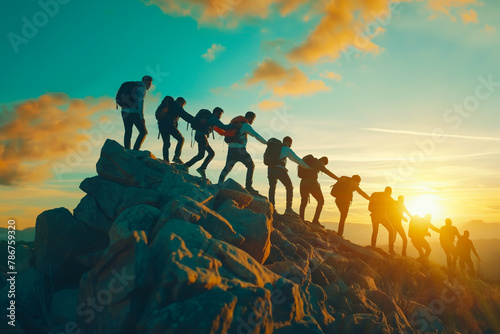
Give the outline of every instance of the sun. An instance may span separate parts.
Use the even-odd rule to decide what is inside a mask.
[[[405,199],[405,203],[407,208],[412,215],[416,215],[423,216],[428,213],[435,217],[442,216],[442,208],[440,202],[441,201],[439,197],[433,194],[423,194],[421,195],[409,196]]]

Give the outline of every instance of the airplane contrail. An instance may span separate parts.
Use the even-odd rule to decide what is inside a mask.
[[[421,136],[432,136],[436,134],[431,133],[414,131],[400,130],[383,129],[377,128],[359,128],[360,130],[376,132],[380,132],[398,134],[403,134]],[[446,137],[450,138],[469,139],[473,140],[494,141],[500,141],[500,138],[494,137],[472,136],[461,135],[445,134],[439,134],[438,136]]]

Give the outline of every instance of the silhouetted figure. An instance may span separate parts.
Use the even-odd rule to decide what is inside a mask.
[[[425,238],[427,236],[431,236],[428,230],[429,228],[439,233],[441,231],[431,223],[431,215],[427,213],[423,219],[417,215],[413,216],[410,222],[408,235],[410,238],[413,244],[419,253],[419,257],[417,260],[427,261],[431,252],[431,249],[429,244]]]
[[[171,144],[170,139],[171,136],[177,140],[174,156],[172,160],[173,162],[182,164],[183,163],[180,157],[184,142],[184,138],[178,129],[178,121],[181,116],[186,122],[192,122],[193,116],[189,115],[184,109],[186,102],[184,98],[179,97],[174,101],[171,96],[166,96],[157,109],[156,113],[156,117],[158,121],[159,131],[163,141],[163,159],[167,162],[169,162],[169,149]]]
[[[362,178],[358,175],[353,175],[352,177],[342,176],[333,186],[331,191],[331,195],[335,197],[335,203],[338,208],[340,213],[340,217],[338,229],[338,235],[341,236],[343,235],[346,219],[348,215],[349,209],[353,199],[353,195],[354,191],[358,192],[361,196],[368,200],[371,198],[359,187]]]
[[[391,196],[392,194],[392,188],[387,186],[383,192],[376,192],[371,195],[369,205],[369,209],[373,228],[371,240],[371,246],[376,248],[376,244],[378,233],[379,225],[381,224],[388,230],[389,234],[389,254],[395,254],[394,247],[394,229],[388,217],[390,214],[390,210],[394,208],[394,201]]]
[[[320,216],[324,205],[324,198],[318,179],[319,172],[322,172],[334,179],[339,180],[337,176],[327,169],[328,159],[327,157],[322,157],[318,159],[311,155],[307,155],[302,159],[310,168],[309,170],[298,167],[298,175],[300,179],[301,177],[300,188],[301,202],[299,212],[299,216],[303,221],[305,217],[305,210],[309,199],[309,195],[311,195],[317,200],[317,205],[312,223],[322,226],[319,221]]]
[[[401,236],[403,244],[402,247],[402,256],[406,256],[407,246],[407,242],[408,242],[405,231],[402,225],[402,221],[408,221],[404,214],[406,213],[410,219],[412,216],[407,209],[404,203],[404,196],[400,195],[397,201],[394,201],[394,205],[389,207],[389,211],[388,218],[392,224],[395,231],[394,236],[394,240],[395,242],[398,234]]]
[[[130,150],[132,131],[134,124],[139,132],[133,148],[135,150],[139,150],[145,138],[148,133],[145,125],[144,112],[144,99],[147,91],[151,86],[153,78],[147,75],[142,78],[142,81],[132,82],[127,82],[123,83],[118,91],[116,98],[117,105],[121,106],[122,110],[121,111],[125,129],[124,140],[124,147]]]
[[[454,244],[455,237],[460,238],[460,235],[457,228],[454,226],[452,226],[452,222],[450,218],[445,218],[445,226],[442,226],[440,230],[440,243],[446,255],[447,260],[447,264],[450,269],[456,266],[456,262],[458,257],[457,250]]]
[[[248,135],[253,137],[263,144],[267,144],[267,141],[253,129],[251,125],[254,121],[256,117],[255,113],[248,111],[242,120],[240,117],[233,119],[232,124],[237,122],[240,123],[240,128],[232,130],[234,132],[234,136],[228,136],[224,139],[228,144],[228,151],[225,165],[220,175],[218,182],[223,183],[228,174],[229,174],[237,162],[241,162],[247,169],[245,187],[248,192],[254,195],[259,195],[258,191],[254,189],[252,185],[253,181],[253,176],[255,165],[250,155],[246,149]]]
[[[310,167],[291,150],[292,140],[289,136],[283,138],[283,142],[280,141],[274,138],[269,139],[267,143],[268,146],[264,154],[264,163],[268,166],[269,194],[269,200],[275,207],[275,197],[276,185],[278,180],[286,187],[286,207],[285,214],[297,214],[292,210],[293,192],[293,186],[286,167],[286,159],[288,158],[299,165],[306,169]]]
[[[464,272],[466,269],[466,264],[469,268],[470,277],[475,278],[475,271],[473,262],[471,256],[471,250],[472,250],[480,262],[481,260],[472,242],[469,238],[469,231],[465,229],[464,235],[459,237],[457,243],[457,252],[459,259],[459,263],[461,271]]]
[[[226,125],[221,122],[220,119],[224,111],[221,107],[216,107],[212,114],[208,109],[203,109],[198,112],[193,121],[192,125],[195,130],[195,140],[198,145],[198,154],[194,156],[191,160],[184,164],[188,168],[204,158],[205,152],[207,152],[207,156],[201,166],[196,171],[204,178],[206,178],[206,170],[209,164],[215,155],[215,154],[208,141],[208,136],[212,131],[214,126],[224,130],[230,130],[236,127],[233,124]]]

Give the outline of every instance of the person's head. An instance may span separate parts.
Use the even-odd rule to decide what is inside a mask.
[[[448,226],[451,226],[452,224],[452,222],[450,218],[446,218],[445,220],[445,224]]]
[[[321,157],[319,160],[322,164],[326,166],[327,165],[329,161],[327,157],[325,156]]]
[[[398,198],[398,202],[403,203],[404,203],[404,199],[405,199],[403,195],[399,195]]]
[[[390,196],[391,194],[392,196],[392,188],[389,186],[387,186],[384,191],[386,194]]]
[[[186,101],[183,97],[178,97],[175,101],[177,104],[183,108],[185,107],[183,106],[185,106],[187,102]]]
[[[152,83],[153,79],[151,76],[147,75],[145,75],[144,77],[143,75],[142,82],[145,84],[146,90],[150,88]]]
[[[283,138],[283,144],[288,147],[291,147],[292,146],[292,142],[293,142],[291,137],[287,136]]]
[[[351,178],[359,185],[361,181],[361,177],[358,175],[353,175]]]
[[[222,116],[223,112],[224,112],[222,108],[218,107],[216,107],[215,109],[214,107],[213,113],[219,120]]]
[[[163,99],[162,103],[165,107],[166,106],[170,107],[174,101],[173,97],[169,96],[167,96]]]
[[[470,231],[466,230],[464,232],[464,236],[467,240],[469,237],[469,232]]]
[[[254,112],[250,111],[248,111],[245,115],[245,117],[250,125],[251,124],[255,121],[256,115]]]
[[[428,213],[424,216],[424,218],[425,220],[430,222],[432,217],[432,215]]]

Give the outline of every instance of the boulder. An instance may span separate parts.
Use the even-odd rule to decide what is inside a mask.
[[[145,204],[157,208],[160,206],[160,195],[155,191],[147,189],[133,187],[129,187],[125,189],[123,195],[122,200],[116,211],[117,215],[121,214],[126,209],[136,205]]]
[[[245,208],[253,200],[252,196],[246,193],[239,191],[228,189],[220,188],[215,196],[215,205],[216,209],[220,205],[227,200],[232,200],[237,203],[237,206],[241,209]]]
[[[15,268],[18,273],[31,267],[34,266],[35,262],[35,256],[34,249],[27,246],[23,244],[17,244],[16,247],[16,255]]]
[[[97,163],[96,167],[98,175],[104,178],[124,185],[136,187],[150,187],[161,182],[162,181],[163,175],[158,172],[147,167],[145,163],[132,155],[137,153],[129,151],[128,152],[119,144],[115,141],[107,139],[101,150],[99,161]]]
[[[77,318],[78,296],[79,292],[78,289],[65,289],[56,292],[52,295],[50,309],[50,314],[54,319],[56,323],[60,324],[64,324],[71,321],[76,323]]]
[[[270,237],[272,222],[265,215],[254,213],[253,211],[246,209],[240,209],[235,201],[229,200],[221,205],[218,210],[221,216],[227,219],[236,232],[243,236],[245,240],[239,247],[251,255],[254,259],[263,264],[269,255],[271,246]]]
[[[255,213],[264,214],[267,218],[272,219],[274,210],[273,206],[267,199],[260,196],[253,196],[253,200],[245,207]]]
[[[82,199],[78,205],[73,212],[75,218],[80,221],[84,223],[88,227],[101,232],[104,234],[108,234],[110,228],[113,223],[112,219],[104,214],[94,197],[88,194],[82,198]],[[108,213],[112,216],[114,216],[114,209],[110,209]]]
[[[135,231],[144,231],[147,239],[148,239],[156,222],[161,214],[160,209],[148,205],[142,204],[140,205],[133,206],[123,211],[114,222],[109,232],[109,239],[111,244],[121,239],[128,238]]]
[[[264,288],[254,287],[238,287],[229,291],[238,299],[233,312],[233,321],[229,331],[231,333],[271,333],[274,325],[272,320],[271,293],[270,291]]]
[[[114,220],[117,216],[116,210],[121,202],[123,194],[126,188],[125,186],[98,176],[87,178],[80,183],[80,189],[94,198],[97,204],[102,211],[109,219]],[[85,205],[82,210],[88,209],[92,210],[89,203],[84,203]]]
[[[377,316],[372,314],[348,314],[344,322],[343,331],[347,333],[380,333],[389,334],[390,332],[389,327],[385,321],[385,319],[381,319]]]
[[[208,239],[212,238],[211,234],[209,233],[199,225],[175,219],[171,219],[165,224],[161,228],[156,235],[153,236],[151,247],[152,252],[155,253],[158,246],[159,247],[158,252],[168,240],[170,240],[170,235],[175,234],[181,238],[185,242],[187,249],[197,249],[205,251],[208,247],[209,243]]]

